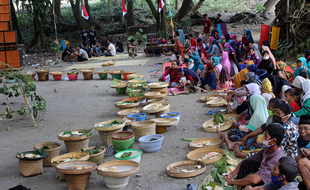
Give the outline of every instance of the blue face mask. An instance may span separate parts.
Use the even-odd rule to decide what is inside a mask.
[[[299,68],[298,69],[302,71],[303,69],[304,71],[304,67],[302,66]]]
[[[280,185],[284,180],[285,179],[278,181],[277,180],[283,175],[278,175],[280,176],[272,176],[271,179],[274,184],[278,187],[280,186]]]

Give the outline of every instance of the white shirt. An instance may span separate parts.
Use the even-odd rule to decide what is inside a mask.
[[[109,46],[108,47],[109,52],[110,50],[111,55],[115,56],[116,55],[116,51],[115,47],[111,42]]]
[[[79,54],[81,54],[81,57],[84,58],[89,59],[88,55],[86,51],[82,49],[80,49],[78,53]]]

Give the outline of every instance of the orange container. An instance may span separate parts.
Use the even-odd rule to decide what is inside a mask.
[[[167,128],[166,126],[156,126],[156,134],[160,134],[166,132]]]
[[[126,73],[128,74],[123,74],[124,81],[125,80],[129,80],[128,75],[131,75],[133,73]]]

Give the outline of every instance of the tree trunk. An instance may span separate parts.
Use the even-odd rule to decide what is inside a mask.
[[[110,4],[110,0],[108,0],[108,7],[109,19],[109,23],[111,23],[111,15]]]
[[[261,15],[261,16],[266,18],[267,15],[274,6],[279,0],[267,0],[269,1],[265,2],[263,6],[265,7],[265,9]]]
[[[19,27],[18,22],[16,15],[15,9],[12,1],[10,1],[11,15],[12,20],[12,24],[13,30],[16,30],[17,32],[18,39],[18,43],[21,44],[23,43],[23,38],[21,34],[21,32]]]
[[[150,8],[152,13],[155,18],[156,20],[158,16],[158,13],[152,1],[153,0],[146,0]]]
[[[175,0],[175,8],[176,10],[180,10],[180,9],[182,5],[182,0]],[[185,0],[185,1],[186,1],[187,0]]]
[[[127,27],[133,26],[135,25],[135,21],[134,8],[134,4],[133,0],[129,0],[131,1],[128,1],[127,12]]]
[[[55,14],[56,14],[58,18],[62,18],[61,13],[61,9],[60,8],[61,4],[61,0],[55,0]]]
[[[84,28],[83,21],[81,16],[80,7],[79,9],[80,5],[80,0],[76,0],[74,4],[74,1],[72,0],[70,0],[71,7],[75,18],[77,24],[80,30],[82,30]]]
[[[174,20],[177,22],[181,21],[184,18],[188,16],[190,16],[196,13],[196,12],[202,5],[204,1],[205,0],[199,0],[199,1],[194,7],[193,5],[193,1],[191,0],[186,0],[188,1],[183,1],[182,7],[180,9],[176,15],[175,14]]]
[[[162,10],[161,13],[161,27],[160,29],[165,35],[167,23],[166,18],[167,14],[166,13],[166,9],[167,5],[165,5]],[[165,4],[166,4],[166,0],[163,0]]]
[[[48,39],[45,35],[43,31],[42,26],[43,23],[40,22],[40,18],[39,13],[37,9],[34,9],[34,14],[33,12],[34,20],[33,18],[34,30],[34,37],[32,41],[31,42],[30,51],[37,52],[47,50],[49,47]]]

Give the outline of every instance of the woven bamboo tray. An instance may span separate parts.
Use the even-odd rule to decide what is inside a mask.
[[[111,75],[122,74],[122,71],[120,70],[116,70],[114,71],[110,71],[109,74]]]
[[[213,132],[213,133],[217,132],[216,128],[208,128],[208,126],[212,126],[214,123],[212,118],[211,120],[207,121],[203,124],[203,130],[207,132]],[[227,123],[224,125],[220,126],[219,130],[222,131],[223,131],[227,130],[231,128],[232,123],[231,119],[227,118],[224,118],[224,123]]]
[[[105,71],[97,71],[93,73],[95,74],[100,74],[109,73],[111,71],[107,70],[103,70]]]
[[[145,120],[147,121],[142,121],[136,122],[132,124],[132,129],[135,135],[135,141],[138,141],[139,138],[143,136],[156,134],[156,123],[155,121]]]
[[[206,170],[206,165],[204,162],[200,161],[192,161],[186,160],[188,161],[181,161],[170,164],[166,169],[169,176],[177,178],[187,178],[196,176],[201,174],[205,172]],[[185,173],[181,171],[183,170],[183,169],[191,170],[195,170],[197,171]],[[201,167],[200,169],[196,168],[199,164]]]
[[[114,119],[112,120],[106,121],[95,124],[95,130],[100,131],[110,131],[119,129],[124,127],[125,125],[125,121],[121,119]],[[112,123],[115,120],[117,120],[121,122],[122,124],[111,127],[96,127],[99,125]]]
[[[126,81],[131,84],[136,83],[145,83],[146,81],[147,80],[137,79],[136,80],[132,80]]]
[[[216,100],[214,99],[207,102],[206,103],[207,106],[210,107],[220,107],[228,104],[226,100],[223,98],[221,98]]]
[[[128,108],[132,108],[138,106],[140,104],[139,100],[138,102],[130,105],[116,105],[115,103],[115,107],[122,109]],[[118,101],[120,102],[116,102],[116,103],[120,103],[124,101]]]
[[[177,125],[178,121],[177,119],[173,118],[154,118],[156,119],[151,119],[151,121],[155,121],[156,122],[156,126],[173,126]]]
[[[160,92],[148,92],[144,94],[144,97],[148,99],[153,99],[164,98],[167,94],[168,93]],[[157,94],[158,93],[160,94]]]
[[[43,159],[39,159],[37,160],[19,160],[19,168],[20,174],[26,177],[35,175],[42,174],[43,172]]]
[[[62,137],[62,136],[64,132],[62,132],[58,134],[58,138],[59,140],[68,141],[73,141],[85,139],[90,137],[92,136],[87,137],[87,135],[85,134],[80,136],[68,137]],[[73,129],[75,130],[70,130],[71,132],[75,131],[79,131],[83,129]]]
[[[51,161],[52,166],[54,166],[58,164],[61,164],[59,163],[53,163],[56,162],[62,162],[66,159],[68,158],[72,159],[73,158],[77,158],[77,160],[83,160],[85,161],[89,159],[89,157],[90,157],[88,152],[69,152],[71,153],[67,153],[53,158]]]
[[[168,88],[166,87],[162,88],[150,88],[150,92],[159,92],[168,93]]]
[[[133,110],[136,111],[140,111],[137,113],[141,113],[144,111],[142,109],[138,108],[130,108],[132,109],[127,109],[119,111],[118,114],[119,117],[125,117],[131,114],[135,114],[137,112],[132,112]]]
[[[223,96],[217,95],[208,95],[210,99],[211,100],[205,100],[205,99],[207,95],[205,96],[204,96],[200,98],[200,102],[205,103],[209,101],[210,101],[215,97],[223,98]]]
[[[147,99],[147,104],[149,104],[157,102],[162,101],[162,99],[149,99],[148,101]]]
[[[138,78],[142,78],[145,76],[142,74],[130,74],[132,75],[128,75],[129,80],[130,79]]]
[[[202,159],[205,155],[211,152],[217,152],[221,154],[222,155],[216,156],[218,157],[213,159],[209,159],[201,160],[206,164],[211,164],[217,162],[221,159],[224,154],[224,153],[222,149],[210,147],[211,148],[200,148],[190,152],[190,153],[187,154],[187,159],[190,160],[198,161],[198,159]]]
[[[136,71],[124,71],[123,74],[132,74],[136,73]]]
[[[148,105],[144,107],[143,106],[143,111],[146,113],[156,113],[164,111],[169,108],[170,108],[170,102],[164,101],[159,101],[161,102],[156,102]],[[157,104],[159,103],[162,103],[162,106],[157,109],[151,109]]]
[[[123,88],[127,87],[127,83],[123,83],[125,84],[114,86],[110,85],[111,88]]]
[[[154,82],[156,83],[152,83],[148,84],[148,85],[150,89],[157,88],[155,89],[159,88],[157,89],[164,88],[165,88],[169,86],[169,83],[165,82]]]
[[[106,177],[124,177],[132,175],[137,173],[140,169],[139,163],[133,161],[121,160],[115,160],[117,161],[112,161],[100,164],[97,168],[97,171],[99,175]],[[102,169],[107,168],[113,167],[113,166],[117,167],[119,171],[115,172],[102,171]]]
[[[94,69],[84,69],[80,70],[80,73],[92,73],[96,70]]]
[[[59,156],[61,148],[61,144],[56,142],[42,142],[44,143],[39,143],[34,146],[34,150],[40,149],[41,148],[46,145],[50,147],[52,149],[44,149],[44,151],[48,153],[48,156],[43,159],[43,166],[46,167],[52,167],[51,161],[54,157]]]
[[[97,168],[97,164],[95,162],[79,160],[78,161],[74,161],[61,163],[56,165],[56,171],[63,174],[80,174],[89,173],[93,171]],[[77,169],[74,169],[75,166],[79,166],[77,165],[88,166],[92,166],[92,168],[76,170]]]
[[[189,144],[191,150],[195,150],[201,148],[209,148],[207,147],[221,148],[223,144],[223,140],[218,138],[200,138],[198,139],[197,139],[193,141]],[[202,142],[209,141],[210,139],[211,141],[210,145],[206,146],[207,145],[203,145],[202,147],[197,146],[198,144]]]
[[[50,75],[62,75],[66,73],[63,71],[56,71],[54,72],[50,72]]]

